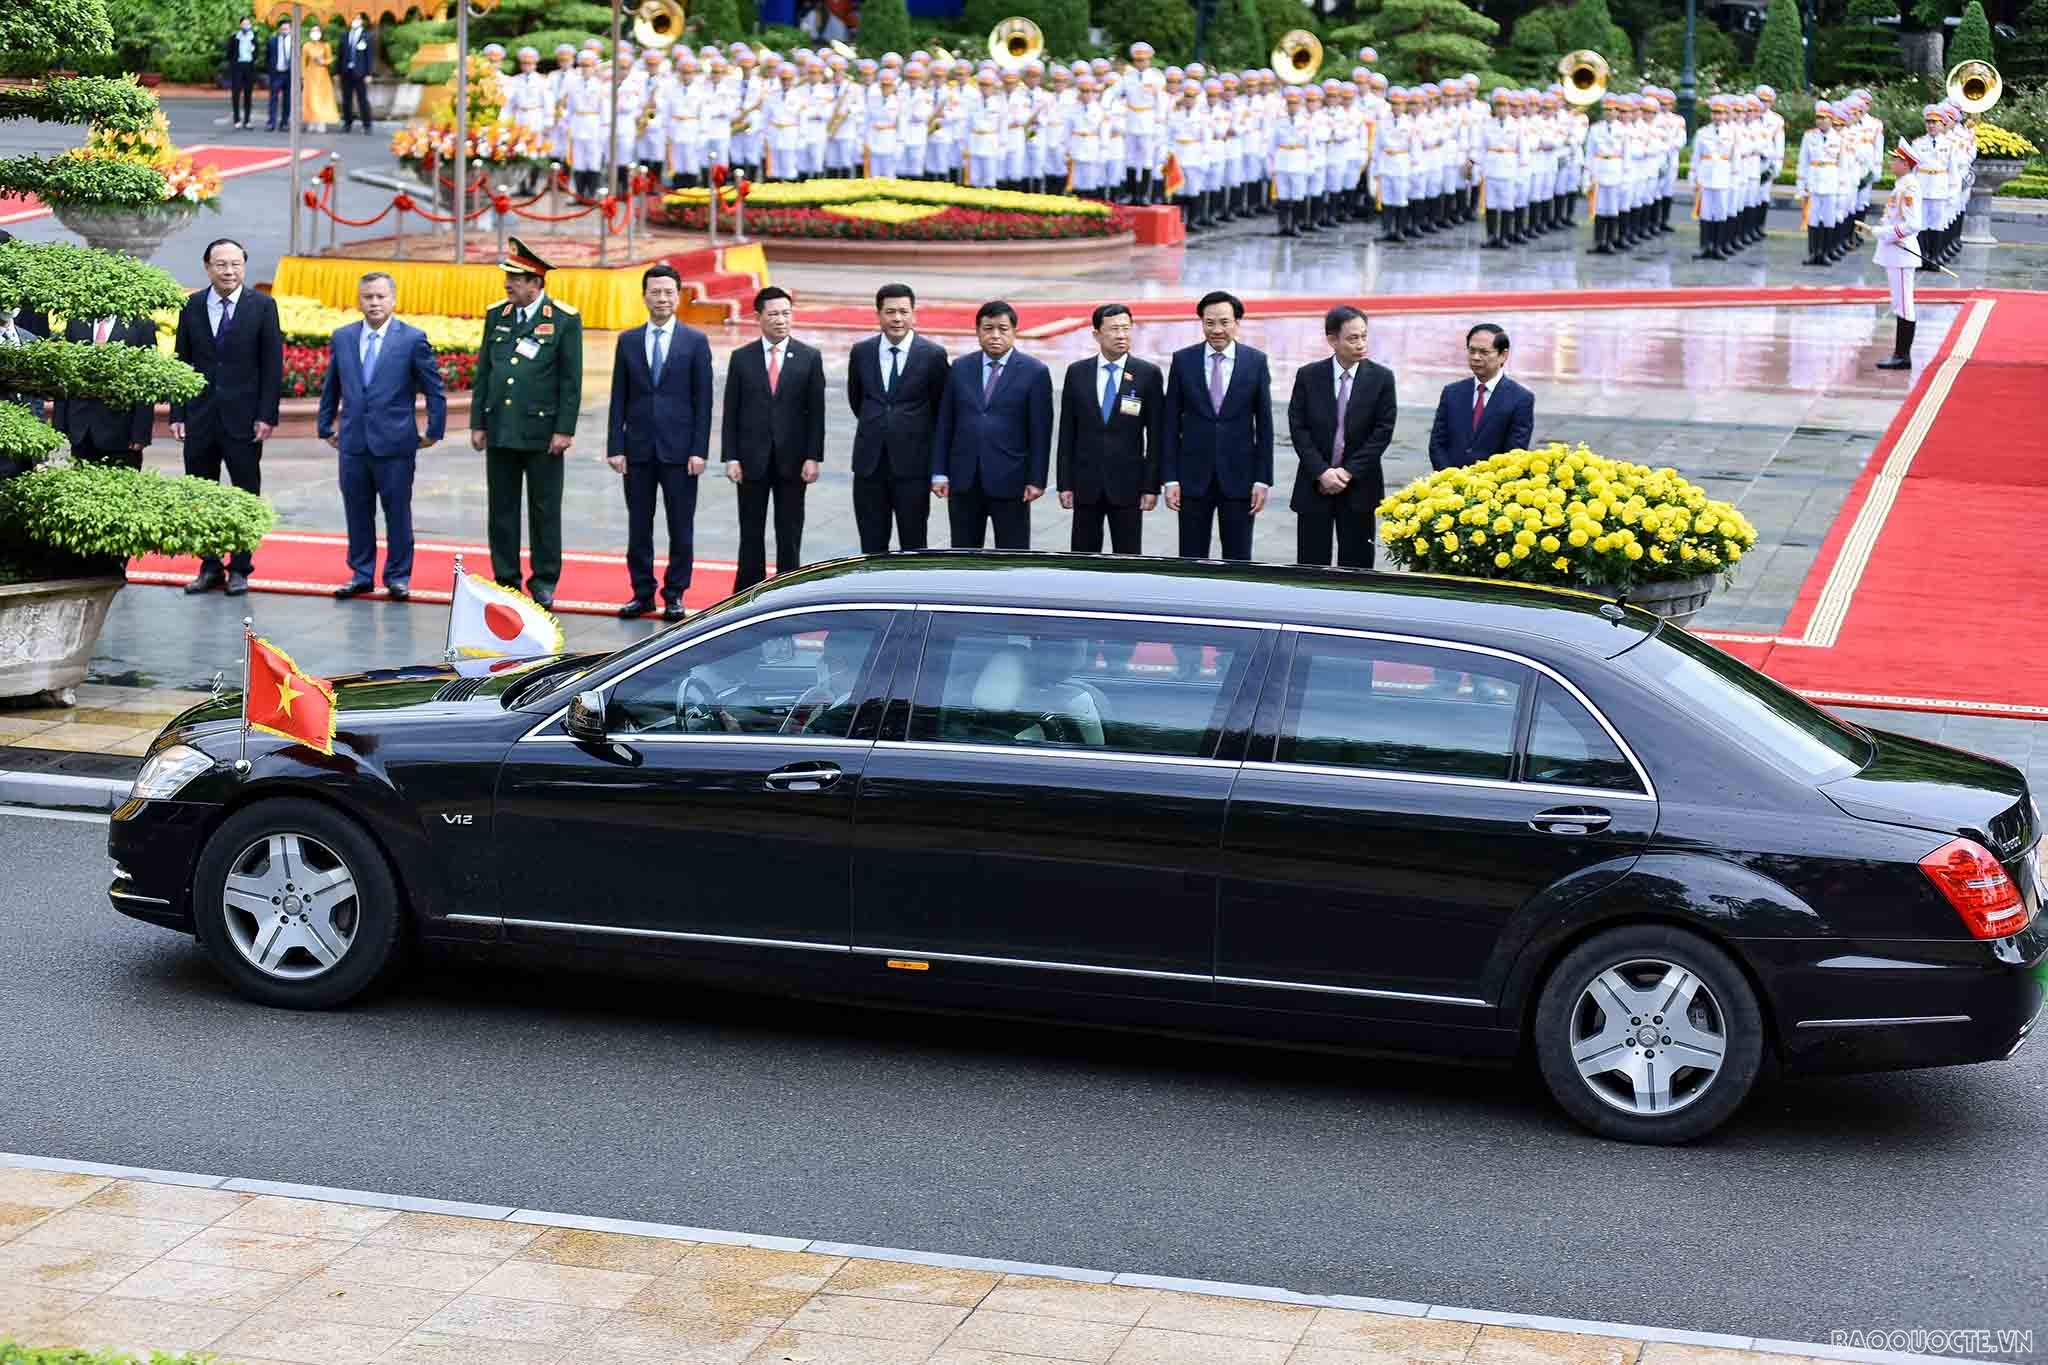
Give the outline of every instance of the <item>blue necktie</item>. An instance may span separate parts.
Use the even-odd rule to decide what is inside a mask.
[[[1108,366],[1108,381],[1104,389],[1101,413],[1104,424],[1109,424],[1112,419],[1117,400],[1118,378],[1118,365],[1113,363]]]
[[[666,328],[656,330],[654,355],[651,367],[651,377],[654,384],[659,385],[665,366],[667,346],[666,337]]]
[[[366,385],[374,373],[380,352],[381,334],[373,331],[368,334],[368,340],[362,366],[364,380]]]
[[[884,393],[892,393],[900,374],[900,347],[893,345],[890,349],[891,360],[889,371],[884,382]]]

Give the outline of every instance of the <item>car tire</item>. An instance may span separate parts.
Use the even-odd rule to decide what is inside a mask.
[[[1540,992],[1532,1026],[1532,1050],[1550,1095],[1580,1124],[1601,1137],[1644,1144],[1679,1144],[1699,1138],[1725,1122],[1748,1098],[1767,1062],[1762,1011],[1746,976],[1725,952],[1696,934],[1665,925],[1634,925],[1605,930],[1573,949],[1551,970]],[[1663,1004],[1685,994],[1685,1013],[1662,1014]]]
[[[300,798],[280,798],[257,802],[231,815],[212,835],[199,856],[192,889],[195,928],[201,945],[237,992],[262,1004],[289,1009],[329,1009],[359,998],[383,979],[400,956],[403,916],[397,886],[383,852],[356,821],[322,803]]]

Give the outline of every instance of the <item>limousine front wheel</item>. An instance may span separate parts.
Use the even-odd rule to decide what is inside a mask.
[[[274,799],[253,804],[228,818],[205,845],[192,884],[194,917],[199,939],[213,961],[241,994],[268,1005],[304,1009],[331,1008],[358,996],[381,978],[397,952],[400,924],[397,887],[381,850],[354,821],[321,803],[299,799]]]
[[[1552,971],[1539,998],[1532,1042],[1549,1091],[1578,1122],[1601,1136],[1643,1143],[1680,1143],[1699,1137],[1725,1122],[1750,1094],[1763,1061],[1763,1020],[1755,995],[1739,968],[1718,948],[1695,935],[1671,927],[1645,925],[1606,930],[1573,949]]]

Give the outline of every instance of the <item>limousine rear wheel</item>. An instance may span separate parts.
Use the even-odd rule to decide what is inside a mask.
[[[202,946],[238,992],[261,1003],[284,1008],[321,1009],[343,1004],[374,986],[397,956],[401,923],[397,889],[383,852],[353,820],[321,803],[294,797],[259,802],[235,813],[217,829],[200,854],[193,885],[194,921]]]
[[[1665,925],[1637,925],[1606,930],[1578,946],[1556,965],[1543,987],[1535,1016],[1533,1046],[1550,1093],[1574,1119],[1597,1134],[1619,1140],[1658,1144],[1689,1142],[1729,1119],[1748,1096],[1764,1062],[1764,1025],[1757,999],[1745,976],[1728,955],[1699,936]]]

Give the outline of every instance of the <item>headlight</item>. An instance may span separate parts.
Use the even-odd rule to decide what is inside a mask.
[[[149,758],[138,773],[131,790],[131,799],[156,800],[170,799],[193,779],[211,768],[214,762],[209,756],[191,747],[180,744],[165,748]]]

